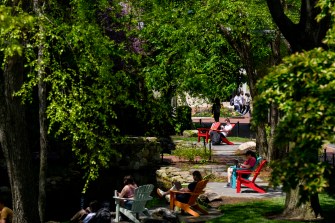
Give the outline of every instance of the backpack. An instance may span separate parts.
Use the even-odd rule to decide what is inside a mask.
[[[99,209],[89,222],[90,223],[110,223],[112,218],[112,216],[110,210],[107,208],[102,208],[100,209]]]
[[[220,133],[216,132],[217,131],[212,131],[210,134],[211,142],[212,140],[212,145],[219,145],[221,142],[221,138]]]

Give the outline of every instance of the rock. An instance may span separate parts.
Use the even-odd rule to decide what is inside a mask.
[[[206,192],[200,196],[199,195],[199,199],[200,199],[205,202],[207,199],[210,203],[211,202],[215,200],[222,200],[221,196],[218,194],[214,192],[208,191],[207,192],[205,187],[205,190]]]
[[[176,223],[178,222],[178,218],[177,217],[170,209],[164,208],[158,208],[150,211],[151,216],[152,217],[143,219],[142,222],[149,223],[170,223]]]
[[[250,142],[246,142],[242,144],[239,146],[237,151],[236,152],[236,153],[241,154],[243,154],[248,150],[256,151],[256,143],[253,141],[248,141]]]

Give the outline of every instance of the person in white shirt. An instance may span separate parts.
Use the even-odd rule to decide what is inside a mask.
[[[239,91],[235,96],[234,99],[234,110],[239,112],[240,114],[241,110],[242,102],[241,96]]]
[[[228,133],[232,130],[232,126],[230,122],[230,120],[231,119],[227,118],[225,120],[226,125],[222,126],[224,125],[221,125],[220,134],[225,137],[226,137]]]

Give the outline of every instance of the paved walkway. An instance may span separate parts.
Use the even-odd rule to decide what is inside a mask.
[[[272,188],[268,188],[267,193],[263,194],[257,193],[247,188],[242,188],[241,193],[236,193],[236,189],[229,188],[225,188],[226,182],[209,182],[207,186],[208,190],[212,191],[222,196],[229,197],[240,197],[259,198],[276,197],[284,195],[280,189],[275,190]],[[233,159],[237,158],[241,159],[241,156],[236,156],[236,151],[240,145],[240,143],[236,143],[235,145],[225,145],[227,144],[212,146],[212,159],[221,163],[225,165],[232,165]],[[258,177],[256,181],[261,186],[269,186],[262,179]],[[226,171],[221,171],[222,176],[226,176]]]
[[[267,188],[267,193],[263,194],[258,193],[248,188],[242,187],[241,193],[236,193],[236,189],[226,188],[225,186],[227,182],[209,182],[206,187],[206,192],[214,193],[218,195],[215,197],[221,197],[225,200],[225,197],[244,198],[253,198],[257,199],[279,197],[283,197],[284,193],[279,189]],[[235,158],[244,158],[235,154],[236,151],[241,143],[237,143],[234,145],[225,145],[227,144],[212,146],[212,159],[223,164],[222,166],[214,165],[206,165],[202,167],[208,171],[209,168],[212,171],[221,174],[226,177],[226,165],[231,165]],[[201,215],[197,218],[191,216],[187,214],[182,215],[178,215],[179,221],[182,222],[205,222],[211,219],[217,218],[223,215],[220,211],[215,208],[211,208],[209,211],[210,215]],[[259,178],[257,181],[260,186],[268,187],[268,184],[264,182]]]

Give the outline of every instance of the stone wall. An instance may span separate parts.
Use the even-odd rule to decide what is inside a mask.
[[[113,145],[117,148],[117,151],[122,155],[115,159],[117,160],[112,160],[112,166],[116,166],[125,169],[130,169],[137,170],[145,167],[156,166],[161,161],[160,154],[162,149],[159,142],[158,142],[157,138],[153,137],[137,137],[135,138],[129,138],[127,142],[121,144],[117,144]]]
[[[172,185],[172,182],[177,181],[181,182],[183,184],[189,183],[193,181],[192,172],[190,171],[182,171],[181,169],[174,167],[161,167],[160,169],[156,171],[157,186],[165,190],[170,189]]]

